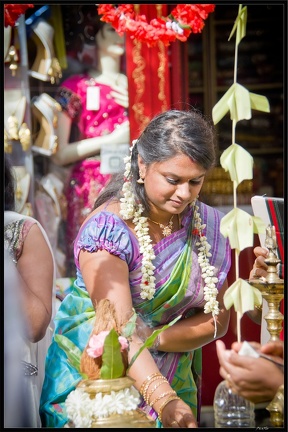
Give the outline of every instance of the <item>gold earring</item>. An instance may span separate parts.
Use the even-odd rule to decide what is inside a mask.
[[[143,175],[141,171],[139,171],[139,179],[137,181],[138,184],[144,184],[144,179],[142,178],[142,174]]]

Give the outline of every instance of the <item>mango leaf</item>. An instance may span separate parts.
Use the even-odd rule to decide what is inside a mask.
[[[246,281],[240,278],[238,278],[227,290],[224,295],[223,299],[224,303],[226,309],[230,309],[233,305],[236,312],[242,317],[244,313],[250,310],[254,310],[255,305],[262,305],[262,296],[261,291],[251,285]]]
[[[241,85],[237,83],[233,83],[232,85],[212,109],[212,115],[213,121],[215,125],[225,116],[228,111],[230,111],[230,116],[231,120],[237,122],[244,119],[248,120],[252,118],[251,110],[252,108],[260,111],[269,112],[270,110],[268,99],[264,96],[259,95],[249,92],[246,88]]]
[[[253,232],[253,216],[239,208],[234,208],[221,219],[220,227],[220,231],[224,237],[228,237],[232,249],[236,249],[241,251],[247,247],[252,247],[254,239]]]
[[[141,347],[134,355],[131,360],[129,364],[128,369],[130,369],[132,365],[140,354],[145,348],[149,348],[152,347],[153,344],[158,335],[163,331],[171,326],[178,321],[181,317],[181,315],[177,317],[172,321],[169,324],[165,325],[160,329],[153,331],[153,333],[149,336],[145,342]]]
[[[68,360],[73,367],[80,373],[80,363],[82,352],[72,341],[65,336],[64,335],[56,334],[54,338],[55,341],[59,346],[66,353]]]
[[[222,154],[220,158],[220,162],[225,171],[229,172],[231,180],[235,182],[237,187],[244,179],[253,179],[253,158],[249,152],[248,152],[242,147],[235,143],[227,148]]]
[[[128,321],[125,326],[122,330],[121,333],[124,337],[128,338],[134,333],[136,326],[137,315],[134,308],[133,309],[133,314]]]
[[[102,365],[101,369],[100,374],[101,379],[115,379],[123,376],[124,368],[121,352],[121,346],[118,339],[119,336],[115,329],[112,329],[106,337],[104,343],[104,347],[102,357]]]
[[[246,34],[247,14],[247,7],[242,8],[240,4],[239,6],[239,10],[238,15],[236,19],[228,40],[229,42],[237,28],[236,41],[236,45],[238,45],[243,38],[244,38]]]

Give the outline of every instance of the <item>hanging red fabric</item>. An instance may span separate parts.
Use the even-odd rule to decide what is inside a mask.
[[[169,57],[169,47],[165,47],[163,42],[159,41],[155,47],[148,47],[146,44],[126,36],[126,73],[128,78],[130,135],[131,141],[139,136],[139,134],[155,115],[170,108],[171,102],[170,80]],[[167,16],[167,5],[163,4],[158,5],[152,4],[136,4],[133,6],[138,8],[136,12],[146,16],[147,22],[158,15]]]

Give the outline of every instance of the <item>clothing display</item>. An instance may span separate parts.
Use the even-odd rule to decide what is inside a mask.
[[[55,317],[55,336],[49,349],[46,364],[46,372],[40,404],[40,413],[44,427],[63,427],[67,420],[65,409],[65,399],[82,378],[79,372],[68,363],[64,352],[58,345],[55,339],[58,333],[67,337],[83,352],[93,326],[95,311],[85,286],[79,267],[78,257],[80,249],[85,249],[91,252],[103,249],[127,262],[130,271],[129,277],[134,309],[148,326],[155,326],[167,323],[180,315],[187,317],[197,312],[197,308],[203,307],[204,300],[201,270],[197,258],[196,236],[191,232],[193,225],[192,210],[190,209],[182,219],[182,228],[163,239],[154,246],[155,258],[156,295],[151,301],[143,301],[140,296],[141,264],[138,241],[124,221],[112,213],[103,211],[90,218],[81,229],[75,241],[74,250],[77,269],[77,278],[71,291],[64,299]],[[187,353],[167,353],[155,351],[152,354],[161,372],[169,381],[179,396],[191,406],[197,416],[197,405],[200,399],[201,367],[201,348]],[[207,226],[207,238],[211,246],[211,265],[216,267],[219,278],[219,288],[223,284],[230,266],[230,249],[228,240],[221,236],[214,236],[218,232],[222,214],[217,210],[201,203],[200,210],[202,220]],[[157,414],[142,402],[141,407],[155,419]],[[175,295],[171,297],[173,290]]]
[[[112,88],[108,85],[98,83],[87,74],[80,74],[71,77],[64,81],[58,89],[54,99],[61,105],[62,109],[71,119],[73,123],[78,128],[79,136],[75,139],[85,139],[105,135],[114,131],[119,125],[128,120],[127,110],[116,102],[110,95]],[[73,254],[73,242],[82,223],[94,206],[95,199],[109,180],[111,176],[100,172],[100,161],[97,157],[85,159],[76,163],[72,168],[70,176],[67,182],[65,193],[67,202],[66,240],[67,250],[66,254],[67,270],[67,275],[73,276],[75,272],[75,268]],[[87,92],[89,88],[94,88],[99,89],[99,109],[87,109]]]

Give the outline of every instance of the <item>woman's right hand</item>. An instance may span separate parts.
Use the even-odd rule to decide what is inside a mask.
[[[198,428],[198,425],[193,413],[192,413],[191,409],[184,401],[177,399],[178,400],[173,400],[168,403],[163,409],[161,414],[162,422],[164,428]]]

